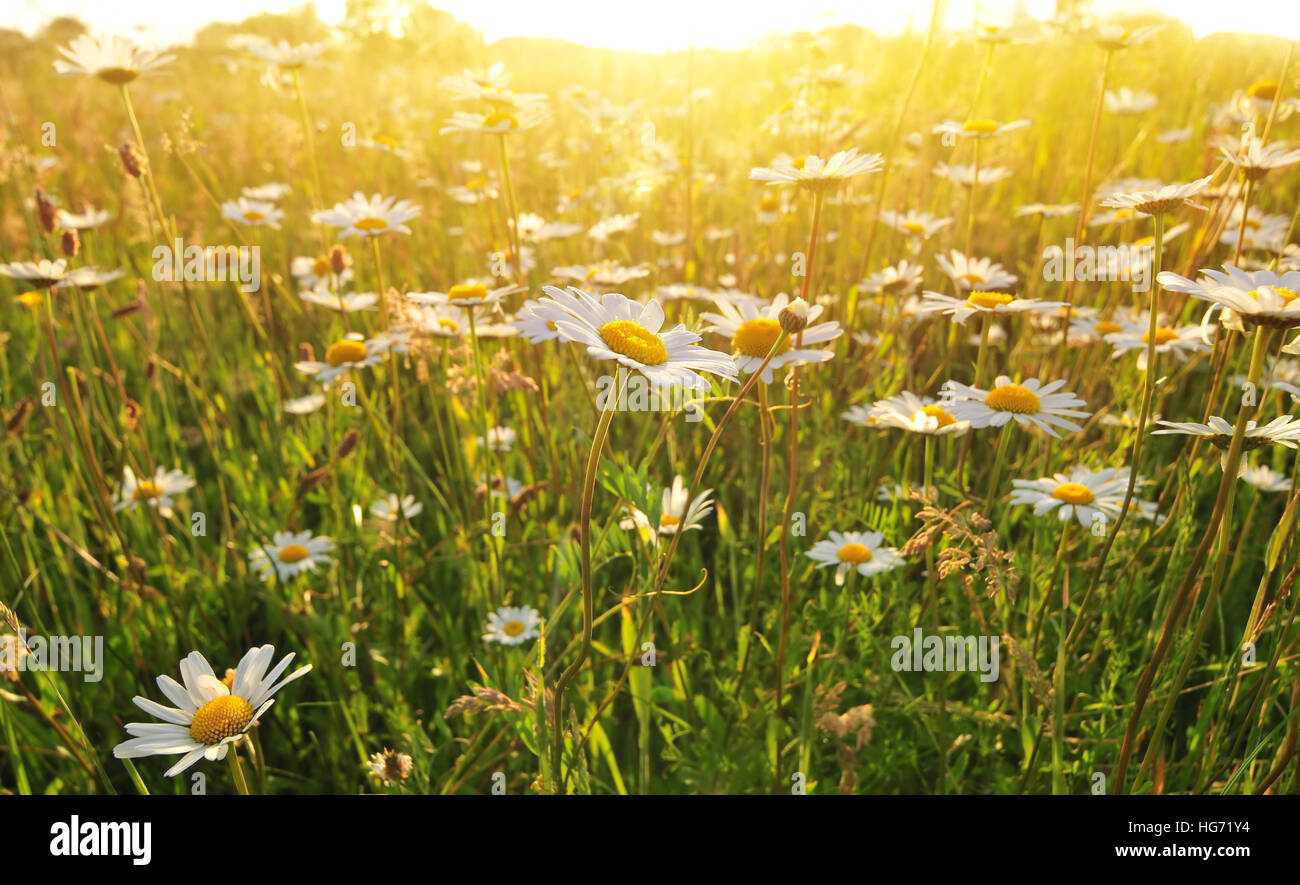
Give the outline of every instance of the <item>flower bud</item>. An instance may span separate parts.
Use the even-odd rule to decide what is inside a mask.
[[[783,330],[789,334],[794,335],[804,330],[808,324],[808,303],[800,297],[793,300],[779,312],[778,319]]]
[[[145,161],[132,143],[124,142],[119,150],[119,156],[126,172],[134,178],[139,178],[145,173]]]
[[[57,226],[57,208],[53,201],[46,195],[44,191],[38,188],[35,195],[38,219],[40,226],[47,234],[53,233]]]
[[[75,229],[66,229],[61,233],[60,246],[63,255],[68,258],[73,258],[77,256],[80,250],[80,241],[78,233]]]

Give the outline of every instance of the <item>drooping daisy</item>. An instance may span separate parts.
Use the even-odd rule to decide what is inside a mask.
[[[1210,347],[1204,339],[1202,327],[1197,323],[1176,328],[1165,326],[1158,326],[1155,333],[1155,354],[1171,354],[1180,362],[1185,361],[1192,353],[1209,351]],[[1133,349],[1139,351],[1137,367],[1140,371],[1146,371],[1148,346],[1150,338],[1149,325],[1131,324],[1118,331],[1105,335],[1105,340],[1114,346],[1113,358],[1117,359]]]
[[[926,435],[961,435],[971,428],[968,421],[958,420],[932,397],[920,397],[905,391],[892,397],[876,401],[868,410],[856,405],[845,412],[842,417],[860,426],[869,426],[878,428],[891,427]]]
[[[1247,422],[1243,440],[1243,451],[1248,451],[1269,444],[1276,444],[1293,449],[1300,447],[1300,421],[1284,414],[1262,426],[1253,420]],[[1153,435],[1164,435],[1173,434],[1194,436],[1206,439],[1218,448],[1226,451],[1230,446],[1235,430],[1235,425],[1218,416],[1211,416],[1206,424],[1195,422],[1174,422],[1162,420],[1154,422],[1163,429],[1151,431]]]
[[[1292,485],[1290,478],[1274,470],[1267,465],[1259,464],[1251,466],[1243,459],[1239,467],[1238,476],[1245,482],[1261,491],[1274,493],[1279,492],[1290,492]]]
[[[161,467],[157,467],[153,479],[138,479],[129,465],[124,470],[123,484],[113,510],[120,511],[133,508],[137,505],[143,503],[156,509],[163,518],[170,518],[173,514],[173,496],[195,487],[195,481],[182,471],[176,469],[168,470]]]
[[[158,688],[176,707],[169,707],[137,695],[133,700],[136,705],[163,723],[128,723],[124,729],[134,737],[114,747],[113,757],[124,759],[158,755],[185,755],[164,774],[171,777],[187,769],[202,758],[212,761],[223,760],[230,748],[247,733],[274,702],[274,696],[281,688],[311,671],[312,665],[306,665],[279,679],[294,659],[295,653],[288,654],[267,673],[275,648],[269,644],[248,650],[227,680],[218,679],[205,657],[196,650],[179,662],[183,685],[167,675],[158,676]]]
[[[826,190],[839,185],[850,178],[879,171],[885,165],[882,154],[870,154],[860,155],[855,147],[847,151],[840,151],[825,160],[813,154],[798,160],[778,162],[771,167],[755,167],[750,170],[750,180],[763,181],[770,185],[794,184],[804,189],[813,191]]]
[[[836,566],[835,582],[838,587],[844,585],[848,570],[856,570],[858,574],[866,577],[885,572],[903,565],[907,562],[896,548],[882,546],[883,534],[879,532],[842,532],[830,531],[828,540],[818,541],[805,555],[818,563],[816,568]]]
[[[400,516],[408,520],[422,512],[424,506],[416,500],[414,496],[409,494],[399,499],[396,494],[391,493],[371,503],[370,514],[378,519],[386,521],[396,521]]]
[[[611,359],[644,375],[653,387],[680,384],[690,389],[707,390],[711,387],[699,372],[712,373],[732,382],[736,380],[736,363],[730,356],[699,346],[700,336],[688,330],[681,324],[667,331],[661,331],[665,318],[662,306],[653,298],[644,306],[616,292],[597,297],[573,287],[563,290],[547,285],[535,313],[555,323],[563,339],[586,345],[589,354],[598,359]]]
[[[96,77],[113,85],[124,85],[144,74],[152,72],[172,61],[175,56],[140,48],[125,38],[113,36],[96,37],[86,33],[74,39],[67,47],[59,47],[58,51],[64,58],[54,60],[54,67],[59,76],[79,76]]]
[[[961,290],[989,291],[1010,289],[1018,280],[1017,276],[1006,271],[1001,264],[986,258],[969,257],[954,249],[950,253],[951,258],[936,254],[935,259],[939,266]]]
[[[487,629],[483,637],[485,642],[494,642],[509,646],[521,644],[540,635],[539,628],[542,622],[539,612],[528,606],[517,607],[503,606],[489,613]]]
[[[405,200],[375,194],[368,198],[358,190],[348,200],[335,204],[331,209],[318,211],[312,215],[312,222],[341,228],[340,237],[355,236],[372,237],[392,233],[411,234],[410,229],[403,223],[421,215],[421,207]]]
[[[368,340],[358,333],[350,333],[332,344],[327,350],[325,361],[300,361],[295,363],[295,368],[300,372],[326,384],[353,369],[370,367],[382,361],[390,351],[405,353],[408,347],[407,334],[404,330],[390,330]]]
[[[1033,299],[1019,299],[1008,293],[975,289],[964,299],[957,298],[930,291],[923,291],[919,312],[923,314],[938,313],[950,316],[955,322],[964,324],[974,314],[999,314],[1035,311],[1052,310],[1066,306],[1064,302],[1046,302]]]
[[[332,539],[327,536],[314,536],[309,529],[299,533],[283,531],[274,533],[272,544],[257,547],[249,555],[250,565],[258,569],[260,579],[267,582],[274,576],[281,582],[285,582],[303,572],[315,570],[318,565],[328,566],[333,561],[326,555],[335,548]]]
[[[663,489],[660,515],[657,525],[652,526],[649,516],[635,507],[628,507],[628,516],[620,521],[620,527],[626,530],[638,530],[646,534],[652,542],[659,535],[670,536],[679,532],[701,529],[704,518],[713,512],[712,489],[705,489],[688,501],[689,488],[679,474],[675,476],[672,485]]]
[[[1197,282],[1165,270],[1158,275],[1157,282],[1170,291],[1183,292],[1232,312],[1223,319],[1229,325],[1236,316],[1250,323],[1278,328],[1291,328],[1300,325],[1300,271],[1288,271],[1280,275],[1270,270],[1247,271],[1226,263],[1222,272],[1208,269],[1201,269],[1202,276]]]
[[[1034,516],[1043,516],[1055,510],[1060,521],[1064,522],[1074,518],[1084,527],[1091,527],[1099,515],[1106,520],[1117,520],[1123,508],[1130,476],[1128,468],[1111,468],[1095,471],[1081,465],[1074,467],[1068,474],[1058,473],[1050,477],[1031,480],[1014,480],[1010,504],[1033,506]],[[1155,518],[1155,503],[1134,500],[1129,503],[1143,518]]]
[[[776,343],[782,332],[779,316],[792,300],[783,292],[767,304],[724,297],[714,298],[721,313],[703,312],[699,318],[708,324],[704,329],[726,337],[730,342],[737,368],[745,375],[756,371]],[[788,336],[778,352],[769,363],[760,378],[763,383],[772,384],[775,371],[788,365],[826,362],[834,356],[833,351],[811,348],[807,346],[826,343],[844,334],[838,322],[815,323],[824,310],[821,304],[815,304],[808,308],[808,325],[802,330],[802,347],[795,348],[796,336]]]
[[[251,200],[241,196],[236,200],[222,203],[222,216],[243,225],[254,226],[266,226],[276,230],[280,228],[279,222],[284,216],[284,212],[276,207],[273,203],[261,201]]]
[[[1056,427],[1077,431],[1083,429],[1068,418],[1088,418],[1092,413],[1076,409],[1087,404],[1072,393],[1056,393],[1067,382],[1059,380],[1044,384],[1038,379],[1032,378],[1016,384],[1006,375],[996,377],[994,387],[987,391],[954,382],[949,382],[952,399],[947,409],[955,419],[969,421],[973,428],[1000,427],[1012,420],[1023,426],[1034,426],[1059,439]]]

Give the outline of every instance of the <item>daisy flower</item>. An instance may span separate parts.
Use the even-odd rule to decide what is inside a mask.
[[[1107,23],[1099,26],[1093,36],[1094,41],[1103,48],[1112,51],[1137,45],[1147,42],[1159,34],[1162,29],[1161,25],[1151,25],[1132,28],[1116,23]]]
[[[862,290],[885,295],[907,295],[913,293],[921,285],[924,269],[921,265],[912,264],[905,260],[894,266],[888,266],[865,279],[862,284]]]
[[[399,783],[407,779],[413,767],[413,761],[411,756],[386,748],[381,752],[372,753],[366,767],[370,774],[386,786],[390,785],[395,782]]]
[[[882,154],[859,155],[855,147],[847,151],[840,151],[825,160],[813,154],[799,160],[777,162],[771,167],[755,167],[751,169],[749,179],[766,182],[769,186],[791,184],[813,191],[826,190],[839,185],[850,178],[879,171],[885,165]]]
[[[1292,485],[1291,480],[1286,476],[1263,464],[1250,466],[1243,459],[1238,472],[1239,478],[1259,490],[1266,492],[1290,492]]]
[[[779,316],[792,299],[783,293],[776,296],[770,304],[720,297],[714,299],[721,313],[703,312],[699,318],[707,324],[704,329],[727,337],[730,341],[737,368],[746,375],[756,371],[776,343],[782,332]],[[788,365],[826,362],[834,356],[833,351],[805,347],[795,348],[796,336],[790,334],[759,377],[763,383],[772,384],[774,371]],[[838,322],[815,323],[824,310],[821,304],[815,304],[808,308],[808,324],[801,333],[803,345],[823,344],[839,337],[843,332]]]
[[[223,217],[241,224],[251,226],[267,226],[277,230],[281,227],[279,223],[285,214],[272,203],[264,201],[251,200],[241,196],[236,201],[226,201],[221,207]]]
[[[643,264],[628,268],[610,260],[588,265],[561,266],[551,269],[552,276],[558,279],[566,279],[603,286],[620,286],[630,281],[648,276],[651,270]]]
[[[948,218],[939,218],[928,213],[912,210],[902,213],[885,210],[880,213],[880,221],[892,229],[907,236],[916,244],[929,238],[951,224],[954,219]]]
[[[334,276],[329,255],[319,255],[315,257],[301,256],[293,258],[290,264],[290,272],[301,288],[316,289],[332,285]],[[340,286],[351,281],[354,275],[353,270],[349,267],[336,277]]]
[[[700,336],[689,331],[681,324],[667,331],[661,331],[665,318],[662,306],[653,298],[644,306],[617,293],[594,296],[573,287],[563,290],[548,285],[535,313],[554,322],[563,339],[586,345],[589,354],[598,359],[611,359],[644,375],[653,387],[680,384],[690,389],[709,390],[710,384],[699,372],[713,373],[729,381],[736,381],[736,363],[730,356],[699,346]]]
[[[29,283],[36,289],[61,289],[75,287],[86,289],[96,288],[124,276],[124,271],[105,272],[93,267],[81,267],[69,270],[65,259],[53,261],[42,259],[35,262],[14,262],[0,265],[0,275]]]
[[[1018,120],[1000,124],[996,120],[986,119],[972,119],[961,122],[948,120],[933,127],[932,133],[951,137],[989,139],[1030,126],[1030,120]]]
[[[343,313],[351,313],[363,310],[373,310],[379,301],[378,293],[369,292],[365,293],[334,293],[325,288],[300,290],[299,295],[301,300],[321,306],[328,307]]]
[[[1009,169],[999,166],[981,166],[977,172],[973,166],[958,164],[951,165],[941,162],[933,168],[933,174],[938,177],[944,178],[953,183],[967,187],[992,184],[1010,177],[1012,173]]]
[[[816,568],[836,567],[835,586],[843,586],[848,572],[852,569],[866,578],[904,565],[906,561],[896,548],[882,546],[883,536],[880,532],[842,532],[830,531],[828,540],[818,541],[805,555],[817,562]]]
[[[1175,144],[1189,141],[1193,134],[1193,129],[1189,127],[1163,131],[1156,136],[1156,141],[1163,144]]]
[[[1246,179],[1253,181],[1260,179],[1270,171],[1300,162],[1300,149],[1290,149],[1284,145],[1265,145],[1255,133],[1253,123],[1247,125],[1241,136],[1239,144],[1235,144],[1230,140],[1221,140],[1217,145],[1222,156],[1225,160],[1241,170]]]
[[[1284,414],[1261,426],[1253,420],[1247,422],[1243,440],[1243,451],[1248,451],[1269,444],[1276,444],[1293,449],[1300,447],[1300,421]],[[1192,422],[1173,422],[1162,420],[1154,422],[1163,428],[1151,431],[1153,435],[1188,435],[1206,439],[1218,448],[1226,451],[1230,446],[1236,427],[1219,416],[1211,416],[1207,424]]]
[[[272,182],[265,185],[245,187],[241,190],[241,196],[251,200],[266,202],[276,202],[292,191],[290,185],[280,182]]]
[[[1190,200],[1208,187],[1215,175],[1210,175],[1187,184],[1170,184],[1154,189],[1146,189],[1129,192],[1113,194],[1101,200],[1100,206],[1122,209],[1132,209],[1144,215],[1154,215],[1172,212],[1184,205],[1197,205]]]
[[[976,290],[963,299],[957,298],[930,291],[924,291],[919,309],[920,314],[939,313],[949,315],[955,322],[964,324],[972,315],[981,314],[1049,310],[1067,306],[1062,302],[1045,302],[1032,299],[1018,299],[1008,293]]]
[[[1007,375],[996,377],[994,387],[987,391],[954,382],[947,382],[952,399],[946,408],[955,419],[969,421],[973,428],[1000,427],[1012,420],[1023,426],[1034,426],[1054,437],[1060,438],[1057,427],[1079,432],[1082,428],[1068,418],[1088,418],[1092,413],[1075,409],[1087,404],[1072,393],[1056,393],[1067,382],[1059,380],[1044,384],[1039,380],[1031,378],[1022,383],[1013,383]]]
[[[307,530],[300,533],[286,532],[276,532],[270,545],[259,546],[249,554],[250,565],[256,567],[262,581],[269,581],[273,575],[282,583],[303,572],[315,570],[318,565],[330,565],[333,561],[326,555],[334,549],[334,543],[329,536],[313,536],[311,531]]]
[[[382,361],[392,349],[402,354],[408,349],[407,334],[404,330],[391,330],[367,341],[358,333],[350,333],[329,346],[324,361],[298,361],[294,367],[305,375],[311,376],[322,383],[327,384],[352,369],[370,367]]]
[[[1225,317],[1225,325],[1231,325],[1238,316],[1250,323],[1279,328],[1300,327],[1300,271],[1288,271],[1280,275],[1270,270],[1246,271],[1232,265],[1224,265],[1222,272],[1202,268],[1200,280],[1194,281],[1165,270],[1158,275],[1157,282],[1170,291],[1187,293],[1199,299],[1218,305],[1230,314]]]
[[[470,308],[499,303],[506,296],[524,290],[521,286],[511,285],[490,289],[485,285],[478,283],[465,283],[452,286],[448,292],[409,292],[406,296],[409,300],[418,304],[435,305],[449,305],[464,308]]]
[[[1104,108],[1107,112],[1122,116],[1132,116],[1141,114],[1157,105],[1157,99],[1153,94],[1143,91],[1134,91],[1127,87],[1121,87],[1118,91],[1106,90],[1103,97]]]
[[[524,107],[496,111],[486,114],[457,111],[448,119],[440,130],[440,134],[465,133],[474,133],[504,135],[534,128],[542,122],[547,115],[545,111],[536,107]]]
[[[57,221],[60,228],[82,231],[100,227],[113,217],[107,210],[88,209],[80,213],[72,213],[59,208],[57,215]]]
[[[503,606],[488,614],[487,630],[483,636],[484,642],[493,642],[511,646],[521,644],[540,635],[539,628],[542,622],[540,615],[535,609],[527,606],[517,607]]]
[[[657,525],[652,526],[649,515],[634,507],[628,508],[628,516],[620,521],[620,527],[625,530],[636,530],[649,534],[652,543],[657,535],[670,536],[679,532],[701,529],[704,518],[713,512],[712,489],[702,490],[693,500],[688,500],[689,489],[681,476],[677,474],[671,486],[663,489],[661,510]]]
[[[969,421],[959,421],[932,397],[920,397],[905,391],[892,397],[876,401],[869,410],[857,405],[842,415],[845,419],[860,426],[891,427],[926,435],[963,435],[970,427]]]
[[[1173,354],[1180,363],[1193,353],[1209,351],[1211,347],[1204,341],[1202,327],[1198,324],[1179,327],[1158,326],[1155,333],[1155,354]],[[1146,371],[1148,346],[1150,339],[1149,325],[1134,324],[1105,335],[1104,339],[1115,347],[1113,358],[1118,359],[1131,350],[1139,350],[1137,368],[1141,371]]]
[[[131,468],[128,466],[124,468],[123,484],[113,510],[121,511],[133,508],[142,502],[156,509],[163,518],[170,518],[173,514],[173,496],[195,487],[195,481],[181,470],[157,468],[153,479],[138,479]]]
[[[1018,277],[1005,271],[1002,265],[986,258],[969,257],[954,249],[950,252],[951,258],[940,255],[935,256],[936,262],[960,290],[1002,290],[1009,289],[1018,281]]]
[[[601,220],[591,227],[586,234],[590,238],[603,243],[613,236],[631,231],[639,220],[639,213],[624,214],[616,215]]]
[[[391,493],[371,503],[370,514],[378,519],[386,521],[396,521],[400,516],[408,520],[423,511],[423,505],[417,502],[414,496],[409,494],[399,499],[397,495]]]
[[[294,653],[288,654],[267,673],[275,648],[268,644],[248,650],[226,680],[219,680],[202,654],[195,651],[179,662],[182,684],[164,674],[156,679],[163,696],[177,706],[168,707],[138,695],[133,703],[162,723],[129,723],[124,728],[132,738],[114,747],[113,756],[120,759],[138,758],[154,755],[184,755],[164,774],[171,777],[187,769],[202,758],[212,761],[223,760],[231,746],[242,739],[274,702],[274,696],[281,688],[311,671],[312,665],[302,666],[283,679],[278,679],[293,661]]]
[[[320,42],[292,45],[282,40],[277,43],[259,41],[248,45],[248,50],[260,58],[284,70],[296,70],[313,65],[329,47],[328,42]]]
[[[1033,203],[1018,207],[1015,213],[1017,217],[1034,216],[1040,216],[1044,218],[1052,218],[1063,217],[1078,214],[1080,207],[1079,203],[1061,204],[1053,204]]]
[[[1032,505],[1034,516],[1044,516],[1055,510],[1060,521],[1065,522],[1073,518],[1088,529],[1099,516],[1104,520],[1117,520],[1123,509],[1130,475],[1128,468],[1112,468],[1094,471],[1082,466],[1075,466],[1068,474],[1058,473],[1050,477],[1031,480],[1013,480],[1013,490],[1010,500],[1011,505]],[[1155,518],[1155,503],[1134,500],[1130,503],[1143,518]]]
[[[336,204],[331,209],[315,212],[312,216],[313,223],[324,224],[341,229],[340,237],[355,236],[373,237],[392,232],[408,234],[412,232],[403,223],[421,215],[421,207],[404,200],[375,194],[369,198],[359,191],[347,200]]]
[[[323,407],[326,401],[325,394],[315,393],[285,401],[283,408],[285,412],[296,415],[303,415],[313,413]]]
[[[517,438],[517,433],[513,428],[506,426],[498,426],[487,429],[487,445],[490,450],[496,452],[509,452]],[[483,437],[475,437],[477,446],[484,446]]]
[[[79,76],[96,77],[113,85],[124,85],[144,74],[152,72],[172,61],[175,57],[158,51],[143,50],[125,38],[113,36],[97,37],[84,33],[65,47],[59,47],[58,51],[64,58],[53,61],[54,67],[59,76]]]
[[[553,322],[538,314],[536,309],[541,305],[537,301],[530,299],[524,302],[520,309],[510,321],[519,335],[531,343],[538,343],[555,340],[560,337],[559,331]]]

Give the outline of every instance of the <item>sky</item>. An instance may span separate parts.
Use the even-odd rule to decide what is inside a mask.
[[[927,26],[932,0],[655,0],[650,4],[627,0],[432,0],[432,5],[481,30],[487,43],[510,36],[550,36],[601,48],[661,52],[690,46],[729,49],[741,48],[769,34],[808,30],[852,22],[886,34]],[[72,15],[90,24],[94,30],[135,36],[149,43],[184,43],[202,26],[214,20],[237,21],[260,11],[280,12],[301,5],[302,0],[180,0],[3,0],[7,11],[0,14],[0,24],[32,33],[55,16]],[[1123,11],[1161,11],[1189,23],[1198,37],[1222,31],[1273,34],[1300,40],[1300,3],[1288,0],[1105,0],[1102,5]],[[1053,0],[947,0],[947,26],[964,29],[977,19],[997,22],[1018,6],[1037,18],[1052,14]],[[325,22],[338,23],[344,15],[345,0],[315,0],[318,13]]]

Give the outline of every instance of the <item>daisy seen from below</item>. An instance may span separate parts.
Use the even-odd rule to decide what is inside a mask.
[[[843,586],[850,569],[867,578],[904,565],[907,561],[896,548],[882,546],[883,534],[879,532],[845,532],[830,531],[828,539],[818,541],[805,555],[817,562],[816,568],[836,567],[835,586]]]
[[[1065,523],[1074,517],[1082,527],[1090,528],[1099,518],[1103,521],[1117,519],[1123,510],[1130,476],[1127,468],[1109,468],[1095,471],[1079,464],[1068,472],[1033,480],[1014,480],[1010,504],[1032,506],[1034,516],[1043,516],[1055,511],[1059,520]],[[1143,518],[1155,518],[1155,503],[1134,500],[1130,504]]]
[[[337,203],[330,209],[315,212],[312,216],[312,222],[342,229],[339,236],[344,237],[352,236],[373,237],[391,233],[411,234],[410,229],[404,223],[421,215],[422,208],[406,200],[399,200],[394,196],[385,197],[380,194],[375,194],[368,198],[358,191],[345,201]]]
[[[274,696],[281,688],[311,671],[312,665],[306,665],[279,679],[295,658],[294,653],[287,654],[271,671],[267,670],[274,655],[274,647],[268,644],[247,651],[227,680],[219,680],[205,657],[196,651],[180,661],[181,684],[167,674],[157,677],[157,684],[163,695],[176,706],[168,707],[138,695],[133,703],[162,723],[129,723],[124,728],[132,738],[114,747],[114,758],[124,759],[158,755],[184,755],[164,774],[171,777],[187,769],[202,758],[212,761],[223,760],[232,746],[247,734],[274,702]]]
[[[59,76],[80,76],[95,77],[113,85],[123,86],[144,74],[155,71],[173,60],[174,56],[162,52],[142,49],[129,40],[115,36],[96,37],[89,34],[82,34],[65,47],[59,47],[58,51],[64,58],[54,60],[54,67]]]
[[[700,336],[680,325],[661,332],[665,318],[662,306],[653,298],[644,306],[617,293],[594,296],[573,287],[563,290],[548,285],[535,313],[555,324],[563,339],[585,345],[589,354],[595,358],[613,360],[644,375],[652,386],[677,385],[704,392],[711,387],[700,372],[714,374],[730,381],[736,381],[736,364],[731,356],[699,346]]]
[[[1300,271],[1287,271],[1281,274],[1267,270],[1249,271],[1227,264],[1222,271],[1202,269],[1200,280],[1194,281],[1172,272],[1164,271],[1157,276],[1157,283],[1171,291],[1186,293],[1231,312],[1231,316],[1225,316],[1225,325],[1232,325],[1236,317],[1251,323],[1276,328],[1291,328],[1300,325]]]
[[[315,570],[318,565],[327,566],[333,563],[327,555],[334,549],[334,543],[329,536],[314,536],[309,529],[298,533],[283,531],[275,533],[271,544],[258,547],[249,554],[250,565],[257,568],[261,581],[268,581],[274,576],[281,582],[285,582],[303,572]]]
[[[1154,215],[1172,212],[1185,205],[1196,205],[1191,199],[1208,187],[1215,175],[1211,175],[1186,184],[1171,184],[1152,189],[1147,189],[1111,194],[1100,201],[1100,206],[1120,209],[1131,209],[1143,215]]]
[[[488,624],[483,638],[485,642],[511,646],[521,644],[540,635],[539,627],[543,621],[538,611],[528,606],[515,607],[503,606],[488,614]]]
[[[137,478],[131,467],[125,466],[123,483],[113,510],[120,511],[131,509],[142,503],[157,509],[162,518],[170,518],[173,514],[173,497],[194,487],[195,481],[182,471],[176,469],[168,470],[158,466],[152,479]]]
[[[859,154],[857,148],[835,153],[825,160],[815,155],[810,155],[801,159],[775,162],[771,167],[753,167],[749,176],[751,180],[766,182],[769,186],[793,184],[811,191],[826,190],[839,185],[853,177],[876,172],[883,168],[884,160],[881,154]]]
[[[783,293],[776,296],[770,304],[720,295],[714,299],[721,313],[704,312],[699,318],[706,323],[705,330],[727,337],[730,342],[737,368],[745,375],[757,370],[781,336],[782,327],[778,317],[792,299]],[[779,350],[772,358],[760,377],[762,383],[771,384],[776,370],[788,365],[826,362],[834,356],[833,351],[794,346],[797,338],[792,335],[786,337]],[[813,304],[807,310],[808,325],[802,330],[802,345],[824,344],[837,338],[844,333],[838,322],[815,323],[824,310],[821,304]]]
[[[670,536],[679,532],[701,529],[704,518],[713,512],[712,488],[703,490],[692,499],[688,499],[689,489],[681,476],[677,474],[671,486],[663,489],[660,515],[657,525],[652,525],[650,516],[635,507],[628,508],[628,516],[620,521],[620,527],[625,530],[638,530],[653,543],[658,536]]]
[[[1090,417],[1091,413],[1077,409],[1087,404],[1072,393],[1057,393],[1066,384],[1065,380],[1058,380],[1045,384],[1035,377],[1016,384],[1006,375],[996,377],[994,387],[986,391],[955,382],[948,382],[947,388],[951,396],[950,404],[945,403],[947,410],[958,420],[970,421],[971,428],[1000,427],[1013,420],[1020,425],[1036,427],[1054,437],[1060,437],[1056,427],[1078,432],[1083,428],[1068,419]]]

